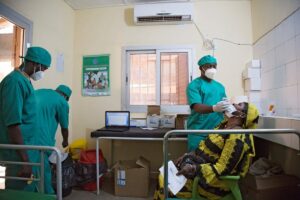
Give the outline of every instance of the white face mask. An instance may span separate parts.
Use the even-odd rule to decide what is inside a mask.
[[[35,72],[30,76],[34,81],[36,81],[42,79],[44,76],[44,72],[40,70],[41,71]],[[40,68],[41,70],[41,67]]]
[[[214,77],[217,72],[218,71],[214,68],[210,68],[205,71],[205,76],[210,79],[214,79]]]

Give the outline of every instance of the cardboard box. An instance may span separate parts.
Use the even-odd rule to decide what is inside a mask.
[[[254,60],[256,59],[252,60],[246,64],[246,67],[249,68],[260,68],[260,60]]]
[[[156,115],[151,115],[153,116],[148,115],[147,118],[147,127],[150,128],[158,128],[160,125],[160,116]]]
[[[114,182],[115,194],[116,196],[133,197],[147,197],[148,195],[149,181],[149,174],[150,162],[141,156],[138,160],[134,160],[118,161],[114,166],[114,176],[115,184]]]
[[[248,98],[249,102],[260,102],[261,98],[261,92],[259,91],[249,91],[245,93]]]
[[[245,79],[245,90],[248,91],[260,91],[261,89],[261,79],[259,78],[252,78],[248,79]]]
[[[187,120],[189,115],[187,114],[177,114],[175,125],[175,128],[178,129],[187,129]]]
[[[265,177],[255,176],[247,173],[246,177],[241,180],[241,189],[244,199],[245,200],[283,200],[281,199],[295,200],[300,199],[300,187],[296,186],[300,183],[300,179],[295,176],[287,175],[276,175],[264,178]]]
[[[162,117],[161,115],[160,123],[160,127],[165,128],[175,128],[175,123],[176,115],[163,115]]]
[[[148,105],[147,108],[147,115],[160,115],[160,106],[158,105]]]
[[[260,78],[260,68],[247,68],[243,70],[242,75],[243,79],[254,78]]]

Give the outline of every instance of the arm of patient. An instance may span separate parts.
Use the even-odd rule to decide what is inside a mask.
[[[178,174],[182,174],[183,175],[187,178],[193,178],[197,175],[201,178],[210,177],[210,180],[213,180],[212,176],[218,177],[224,175],[229,175],[235,168],[238,164],[242,158],[245,152],[245,146],[243,141],[238,138],[240,136],[236,135],[230,135],[225,144],[223,148],[219,158],[217,159],[216,163],[209,163],[197,164],[196,162],[192,163],[190,162],[184,163],[184,156],[181,160],[181,166],[180,166]]]

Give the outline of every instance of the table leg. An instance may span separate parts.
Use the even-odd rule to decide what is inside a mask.
[[[96,144],[96,174],[97,172],[96,177],[97,191],[97,195],[99,195],[99,181],[100,177],[99,170],[99,140],[97,137]]]

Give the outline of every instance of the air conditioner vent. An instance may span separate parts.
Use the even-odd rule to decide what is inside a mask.
[[[162,24],[178,24],[191,23],[193,19],[193,5],[190,3],[171,3],[169,4],[154,4],[136,5],[134,9],[134,20],[135,24],[140,25]]]
[[[146,16],[142,17],[138,17],[137,20],[139,22],[174,22],[187,21],[191,21],[191,16]]]

